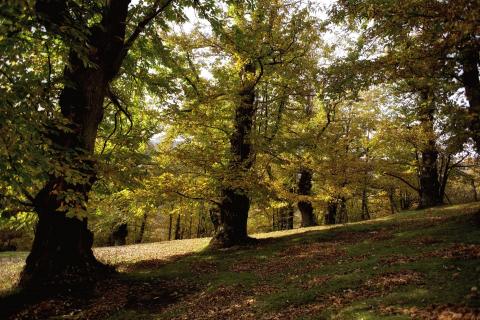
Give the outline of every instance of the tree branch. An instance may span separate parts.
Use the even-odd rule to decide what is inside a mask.
[[[382,174],[398,179],[417,192],[421,191],[418,188],[414,186],[409,182],[405,179],[399,176],[393,174],[391,173],[385,172]]]

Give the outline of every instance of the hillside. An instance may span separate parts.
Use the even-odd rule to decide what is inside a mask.
[[[93,292],[74,297],[62,295],[21,307],[14,317],[22,319],[282,319],[480,319],[480,300],[478,290],[480,286],[480,204],[476,203],[419,211],[404,212],[387,218],[335,227],[320,227],[259,235],[259,245],[246,248],[236,248],[214,252],[201,250],[209,239],[188,240],[112,248],[97,249],[96,255],[101,259],[116,264],[121,272],[117,277],[101,282]],[[21,268],[23,255],[7,257],[4,253],[0,261],[4,280],[7,260],[11,269]],[[12,308],[15,295],[0,299],[0,313]]]

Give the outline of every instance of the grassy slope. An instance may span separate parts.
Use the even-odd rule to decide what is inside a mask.
[[[85,301],[58,299],[50,309],[42,305],[42,317],[70,314],[67,319],[95,318],[104,319],[303,319],[438,319],[453,319],[455,315],[475,314],[480,306],[478,290],[480,283],[480,203],[403,213],[384,219],[332,228],[321,227],[302,233],[276,233],[274,238],[263,240],[255,247],[214,252],[204,251],[166,263],[159,258],[122,264],[124,272],[117,278],[98,287],[93,297]],[[39,309],[40,304],[27,309],[27,314]]]

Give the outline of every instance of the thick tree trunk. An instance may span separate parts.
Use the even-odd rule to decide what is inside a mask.
[[[427,141],[422,149],[421,154],[419,176],[419,209],[429,208],[442,204],[442,201],[440,193],[440,185],[438,173],[438,166],[437,162],[438,158],[438,153],[436,145],[434,125],[434,117],[435,109],[432,94],[430,93],[431,87],[421,92],[423,105],[419,107],[419,118],[424,132],[427,137]]]
[[[94,148],[98,127],[103,117],[103,104],[109,83],[117,75],[124,56],[125,23],[128,11],[129,0],[111,0],[103,10],[101,23],[89,28],[87,44],[83,53],[96,67],[86,66],[75,47],[70,50],[68,63],[63,72],[64,88],[60,94],[59,103],[62,115],[68,122],[68,129],[60,129],[54,125],[49,137],[52,142],[52,159],[61,167],[67,168],[65,172],[52,174],[46,183],[34,199],[34,208],[38,215],[38,223],[32,248],[20,278],[20,286],[35,289],[47,289],[64,285],[70,286],[76,283],[82,283],[111,270],[96,260],[92,252],[93,234],[87,229],[87,219],[81,220],[76,217],[65,217],[69,209],[85,208],[88,198],[88,193],[96,179],[95,163],[91,158]],[[37,0],[35,6],[39,19],[50,32],[64,37],[63,29],[58,27],[74,21],[64,2],[57,0]],[[73,182],[69,176],[75,172],[83,177]]]
[[[247,236],[247,226],[248,214],[250,206],[250,199],[244,187],[241,186],[245,183],[245,176],[253,165],[254,159],[254,153],[251,138],[254,118],[256,109],[254,104],[255,98],[256,73],[255,68],[252,64],[247,64],[244,68],[244,84],[239,94],[239,102],[235,109],[234,129],[230,138],[230,143],[231,157],[229,165],[229,175],[224,184],[221,194],[220,210],[218,227],[210,245],[214,247],[229,247],[235,245],[247,244],[253,240]]]
[[[287,216],[286,229],[289,230],[293,229],[294,225],[293,223],[294,221],[294,207],[291,205],[290,204],[287,208]]]
[[[180,213],[178,216],[177,214],[177,219],[175,229],[174,240],[178,240],[182,239],[182,233],[181,218]]]
[[[336,223],[337,215],[337,205],[338,207],[337,200],[335,199],[333,199],[328,202],[325,217],[325,224],[328,225],[332,225]]]
[[[310,201],[306,200],[298,201],[298,207],[301,213],[301,227],[307,227],[319,225],[318,224],[317,220],[313,212],[313,207]],[[303,168],[300,172],[300,176],[298,184],[298,194],[303,196],[307,196],[311,195],[312,183],[312,173],[310,169]]]
[[[148,217],[147,213],[144,213],[143,215],[141,224],[139,232],[138,237],[136,240],[136,242],[137,244],[142,243],[145,232]]]
[[[345,197],[341,197],[339,203],[339,208],[338,212],[337,223],[343,224],[344,223],[348,223],[349,220],[348,213],[346,205],[346,201]]]
[[[222,200],[220,210],[220,222],[217,231],[212,240],[212,246],[217,247],[229,247],[236,245],[246,244],[252,241],[247,234],[247,222],[250,205],[250,199],[242,188],[231,188],[222,191]]]
[[[99,70],[83,69],[75,53],[71,52],[70,57],[70,63],[77,67],[76,72],[72,74],[71,68],[65,68],[64,77],[74,83],[75,87],[66,86],[60,95],[60,104],[63,116],[70,121],[69,130],[51,132],[51,138],[53,142],[54,154],[58,155],[57,162],[70,167],[66,170],[75,171],[87,178],[85,183],[70,182],[62,172],[59,176],[50,176],[49,180],[35,198],[34,202],[35,210],[38,215],[38,224],[31,252],[26,261],[26,266],[21,275],[20,285],[24,287],[49,287],[56,281],[60,286],[63,278],[65,284],[69,285],[73,282],[88,280],[96,273],[108,270],[96,261],[91,249],[93,234],[88,230],[86,220],[82,221],[75,217],[67,218],[66,214],[69,208],[84,207],[88,199],[88,194],[96,178],[94,162],[87,159],[92,155],[98,126],[103,116],[103,101],[107,84],[103,75]],[[75,198],[68,202],[63,200],[67,194]],[[67,149],[71,154],[64,154]]]
[[[419,204],[419,209],[434,207],[442,204],[442,201],[440,193],[440,184],[438,180],[438,175],[437,162],[438,152],[434,149],[434,145],[430,150],[422,151],[421,168],[419,180],[420,182],[419,195],[420,199]]]
[[[127,223],[122,223],[115,228],[111,235],[111,245],[114,246],[121,246],[126,244],[126,239],[128,235],[128,227]]]
[[[470,134],[474,142],[477,153],[480,153],[480,82],[478,69],[480,62],[479,53],[478,49],[471,47],[467,47],[462,51],[461,60],[463,69],[462,78],[463,85],[465,89],[465,94],[469,104],[469,124]]]

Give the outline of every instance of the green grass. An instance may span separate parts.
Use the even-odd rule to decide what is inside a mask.
[[[101,318],[112,319],[340,319],[415,319],[439,314],[444,310],[459,312],[480,308],[480,300],[474,289],[480,287],[480,203],[448,206],[428,210],[405,212],[386,218],[334,227],[318,227],[271,234],[272,239],[262,240],[255,246],[239,249],[220,251],[199,250],[204,242],[191,246],[193,254],[165,264],[134,264],[151,259],[139,256],[133,261],[122,262],[110,248],[109,256],[126,269],[117,280],[138,288],[153,283],[160,283],[154,290],[174,293],[174,297],[159,302],[145,298],[142,305],[132,302],[144,293],[129,292],[122,308],[108,311]],[[266,233],[257,238],[267,238]],[[138,252],[140,247],[131,247]]]

